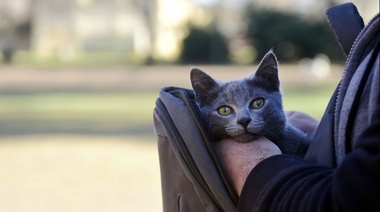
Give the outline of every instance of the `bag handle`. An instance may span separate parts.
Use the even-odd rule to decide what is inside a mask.
[[[360,32],[364,28],[364,24],[363,20],[358,11],[356,7],[353,3],[344,3],[346,4],[339,5],[329,8],[326,12],[330,26],[332,27],[339,43],[346,56],[348,56],[352,46]]]

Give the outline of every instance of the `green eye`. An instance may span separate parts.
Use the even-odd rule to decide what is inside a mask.
[[[223,116],[226,116],[232,113],[233,109],[231,107],[227,106],[222,106],[218,108],[218,113]]]
[[[253,100],[250,105],[251,107],[251,108],[255,109],[259,109],[259,108],[263,107],[265,102],[263,98],[258,98],[254,100]]]

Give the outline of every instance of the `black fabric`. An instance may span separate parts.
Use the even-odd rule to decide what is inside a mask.
[[[342,49],[346,55],[348,55],[355,40],[358,35],[363,28],[364,24],[363,20],[359,14],[357,9],[355,5],[351,3],[348,3],[340,5],[331,8],[326,11],[327,16],[330,24],[333,29],[335,34]]]
[[[334,144],[334,138],[333,134],[334,126],[334,114],[336,99],[337,97],[338,87],[333,94],[318,127],[313,139],[307,152],[305,156],[305,160],[329,167],[336,167]],[[323,154],[320,153],[323,152]]]

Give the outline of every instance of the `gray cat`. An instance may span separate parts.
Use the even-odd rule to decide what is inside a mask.
[[[260,135],[265,136],[277,145],[284,154],[290,154],[304,156],[309,145],[310,138],[303,132],[288,124],[285,115],[282,104],[282,96],[280,90],[280,84],[278,76],[278,64],[275,56],[271,50],[263,58],[255,74],[247,78],[226,82],[221,82],[214,79],[198,68],[192,68],[190,76],[193,89],[194,89],[199,107],[207,126],[207,131],[211,140],[216,141],[231,137],[241,142],[247,142],[255,140]]]

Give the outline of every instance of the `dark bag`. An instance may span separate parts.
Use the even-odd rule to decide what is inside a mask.
[[[195,104],[194,94],[193,90],[173,87],[162,88],[154,110],[154,127],[157,137],[161,176],[161,182],[164,211],[237,211],[237,196],[231,186],[222,173],[220,166],[217,161],[201,123],[198,108]]]

